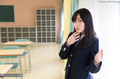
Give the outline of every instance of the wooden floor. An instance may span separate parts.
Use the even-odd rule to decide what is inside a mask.
[[[32,69],[31,73],[27,72],[28,73],[22,72],[24,73],[23,76],[24,76],[23,79],[35,79],[33,78],[38,79],[63,79],[64,69],[63,65],[64,67],[64,65],[63,61],[59,58],[59,51],[61,46],[60,45],[60,44],[51,43],[49,44],[45,43],[47,44],[32,44],[30,50],[31,48],[30,52],[31,50],[32,67]],[[7,79],[17,79],[15,78],[4,78]],[[22,61],[23,65],[23,70],[24,68],[24,61]],[[16,78],[19,79],[21,78]],[[22,59],[24,59],[23,57]]]

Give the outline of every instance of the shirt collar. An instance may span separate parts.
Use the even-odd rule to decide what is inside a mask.
[[[81,40],[84,36],[85,38],[85,34],[84,34],[83,35],[82,34],[80,38]]]
[[[79,43],[85,36],[85,34],[84,34],[83,35],[82,34],[80,38],[75,44],[75,48]]]

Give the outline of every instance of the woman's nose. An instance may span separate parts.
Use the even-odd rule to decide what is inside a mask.
[[[78,21],[77,23],[76,21],[75,26],[77,26],[78,28],[79,25]]]

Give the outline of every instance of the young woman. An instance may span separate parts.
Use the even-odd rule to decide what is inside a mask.
[[[83,8],[78,10],[73,14],[72,19],[73,24],[74,22],[74,32],[71,32],[68,37],[65,43],[63,44],[59,53],[59,55],[61,58],[62,59],[66,59],[68,58],[67,64],[65,69],[66,71],[65,75],[65,79],[93,79],[92,75],[90,74],[93,73],[97,73],[100,69],[102,63],[103,55],[103,50],[99,50],[99,41],[94,30],[92,18],[91,14],[88,9]]]

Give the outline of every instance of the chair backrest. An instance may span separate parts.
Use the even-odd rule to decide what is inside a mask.
[[[0,59],[0,65],[4,64],[3,63]]]
[[[14,41],[19,42],[29,42],[29,40],[27,39],[17,39]],[[19,46],[22,47],[28,47],[26,46]]]
[[[4,50],[9,49],[7,50],[12,49],[22,49],[18,46],[5,46],[0,49]]]
[[[19,42],[26,42],[30,40],[26,39],[17,39],[14,41]]]
[[[5,50],[11,50],[18,49],[22,49],[18,46],[5,46],[0,49]],[[16,58],[18,56],[0,56],[0,58]]]

